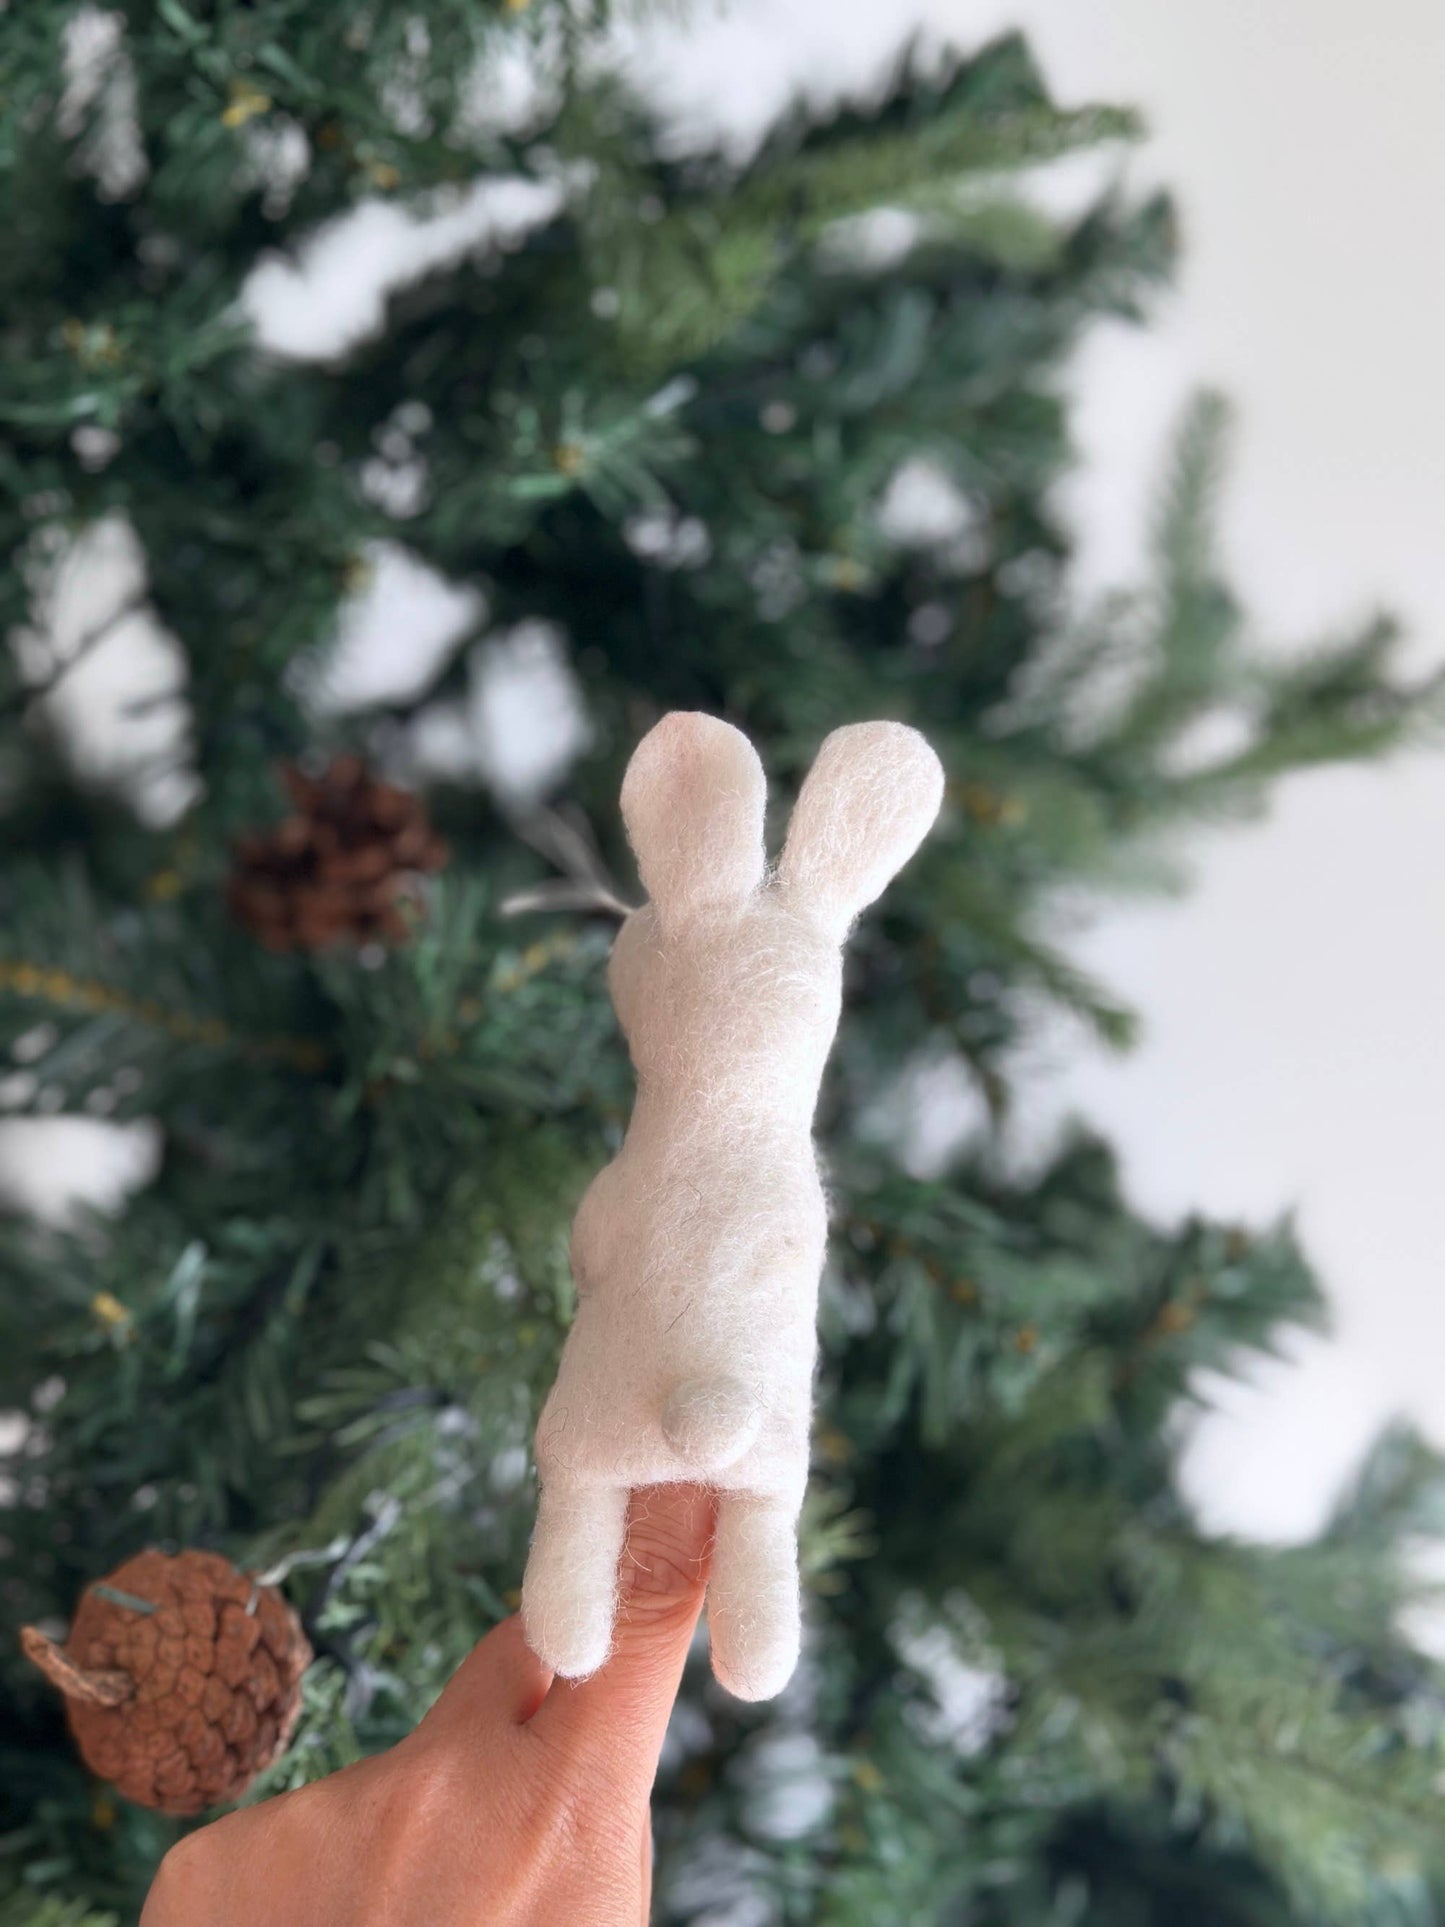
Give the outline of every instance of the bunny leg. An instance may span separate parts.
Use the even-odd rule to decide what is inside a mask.
[[[748,1701],[767,1699],[782,1690],[797,1664],[801,1639],[801,1608],[796,1536],[796,1507],[738,1492],[720,1495],[708,1604],[712,1665],[718,1680],[736,1697]]]
[[[605,1662],[611,1645],[618,1581],[618,1565],[625,1533],[628,1488],[573,1483],[553,1477],[543,1487],[523,1585],[522,1615],[525,1638],[535,1654],[562,1677],[581,1678],[594,1672]]]

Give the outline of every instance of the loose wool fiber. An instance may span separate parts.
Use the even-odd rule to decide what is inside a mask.
[[[778,869],[769,875],[764,848],[765,776],[754,748],[736,728],[707,715],[676,712],[659,721],[635,750],[622,785],[621,808],[649,901],[623,924],[610,961],[609,986],[637,1075],[637,1097],[623,1147],[585,1193],[571,1232],[579,1308],[535,1436],[542,1495],[523,1590],[523,1627],[534,1652],[563,1677],[586,1677],[610,1651],[628,1496],[634,1485],[700,1480],[718,1491],[718,1516],[708,1606],[713,1672],[739,1699],[771,1698],[793,1673],[801,1642],[796,1527],[807,1476],[817,1294],[826,1241],[826,1208],[810,1131],[821,1078],[840,1014],[842,945],[850,925],[915,851],[938,813],[944,786],[939,760],[919,733],[890,721],[850,725],[828,736],[798,798]]]

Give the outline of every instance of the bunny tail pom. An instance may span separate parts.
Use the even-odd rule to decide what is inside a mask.
[[[757,1399],[740,1380],[727,1375],[686,1381],[670,1395],[661,1417],[661,1428],[666,1439],[698,1476],[710,1476],[734,1464],[756,1440],[763,1415]]]

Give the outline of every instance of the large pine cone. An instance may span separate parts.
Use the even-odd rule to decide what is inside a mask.
[[[296,811],[274,829],[238,839],[226,897],[232,913],[261,942],[273,950],[320,950],[338,942],[400,941],[408,931],[400,906],[419,873],[441,869],[447,860],[447,847],[431,826],[421,798],[375,778],[357,756],[341,756],[317,779],[292,766],[282,772]]]
[[[218,1554],[190,1551],[171,1556],[150,1549],[127,1561],[83,1595],[63,1649],[30,1626],[21,1631],[23,1650],[66,1695],[68,1721],[83,1760],[128,1799],[172,1815],[189,1815],[236,1797],[281,1753],[290,1738],[301,1706],[301,1679],[312,1653],[295,1613],[278,1591],[251,1579]]]

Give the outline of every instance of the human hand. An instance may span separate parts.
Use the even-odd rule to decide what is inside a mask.
[[[481,1640],[415,1731],[394,1748],[306,1787],[233,1813],[187,1836],[165,1856],[146,1902],[140,1927],[442,1927],[639,1927],[647,1920],[651,1883],[650,1795],[659,1753],[704,1595],[714,1524],[713,1497],[695,1486],[646,1488],[631,1495],[613,1652],[603,1670],[581,1683],[556,1682],[524,1644],[516,1615]]]

